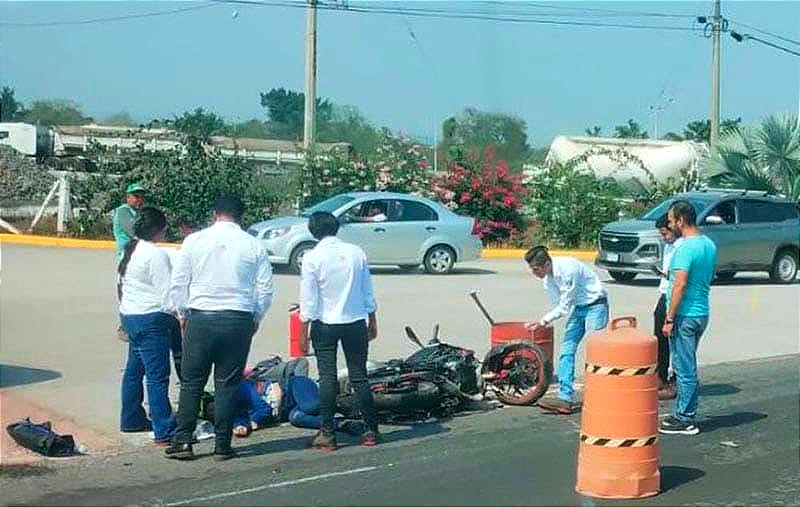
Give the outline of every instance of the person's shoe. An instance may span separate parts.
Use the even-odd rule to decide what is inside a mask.
[[[664,384],[666,385],[658,390],[658,400],[668,400],[675,399],[677,395],[677,391],[674,384]]]
[[[544,409],[557,414],[569,415],[575,413],[575,405],[572,403],[556,397],[547,397],[539,400],[537,404]]]
[[[148,432],[152,431],[152,422],[149,420],[147,420],[144,426],[137,428],[121,428],[120,431],[124,433],[133,433]]]
[[[337,449],[337,444],[335,435],[332,433],[324,432],[320,430],[313,438],[311,442],[311,447],[315,449],[327,452],[329,451],[333,451]]]
[[[338,426],[338,431],[346,433],[352,436],[359,436],[364,434],[366,429],[366,425],[362,421],[352,420],[343,420]]]
[[[173,443],[165,449],[165,457],[169,459],[186,460],[190,460],[194,458],[193,448],[191,444],[183,443]]]
[[[225,461],[234,458],[238,457],[238,453],[234,449],[229,447],[230,448],[220,450],[215,448],[214,453],[214,461]]]
[[[659,426],[659,432],[663,434],[671,434],[694,435],[698,434],[700,432],[699,428],[694,423],[682,421],[673,416],[669,416],[662,420]]]
[[[379,444],[379,436],[377,431],[369,430],[362,435],[361,445],[367,447],[371,447],[375,446]]]

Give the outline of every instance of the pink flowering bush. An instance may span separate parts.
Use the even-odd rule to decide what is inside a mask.
[[[529,191],[522,185],[521,175],[511,173],[505,160],[496,160],[493,148],[486,148],[482,157],[470,156],[464,160],[452,162],[446,174],[435,179],[433,191],[438,199],[457,213],[473,217],[476,221],[474,233],[480,237],[485,244],[489,244],[508,241],[525,229],[525,221],[523,215],[523,200]]]

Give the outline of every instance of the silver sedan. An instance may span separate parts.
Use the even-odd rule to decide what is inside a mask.
[[[271,263],[289,265],[295,272],[299,272],[304,254],[317,244],[307,228],[308,217],[315,211],[327,211],[336,216],[342,223],[338,235],[342,240],[356,244],[363,248],[371,265],[398,265],[401,269],[414,270],[422,264],[428,273],[443,274],[451,272],[456,262],[475,260],[480,257],[482,244],[478,236],[473,234],[474,219],[458,215],[440,204],[428,199],[401,193],[375,192],[357,192],[337,195],[305,210],[298,216],[285,216],[255,224],[247,230],[250,234],[263,241],[268,249]]]

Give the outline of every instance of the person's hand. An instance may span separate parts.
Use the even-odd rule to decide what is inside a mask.
[[[371,341],[378,337],[378,331],[377,324],[375,321],[371,321],[368,326],[368,340]]]
[[[181,334],[185,336],[186,332],[187,319],[183,318],[178,318]]]
[[[529,330],[534,331],[542,327],[544,327],[539,319],[535,321],[530,321],[525,324],[525,328]]]
[[[662,328],[662,332],[664,336],[669,337],[672,335],[673,327],[673,322],[665,322]]]
[[[259,322],[254,320],[253,324],[253,328],[252,335],[255,335],[259,328]]]

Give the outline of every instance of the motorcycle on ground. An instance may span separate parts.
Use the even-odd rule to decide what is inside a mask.
[[[503,403],[513,405],[530,405],[545,392],[549,384],[552,371],[551,362],[540,346],[527,341],[513,341],[491,348],[482,362],[477,360],[473,350],[442,342],[439,338],[439,325],[436,324],[431,341],[424,345],[410,326],[405,328],[406,336],[420,348],[405,359],[368,363],[368,380],[379,419],[385,422],[448,417],[471,401],[480,400],[491,391]],[[347,417],[358,417],[354,393],[346,376],[340,379],[340,392],[337,402],[338,411]]]

